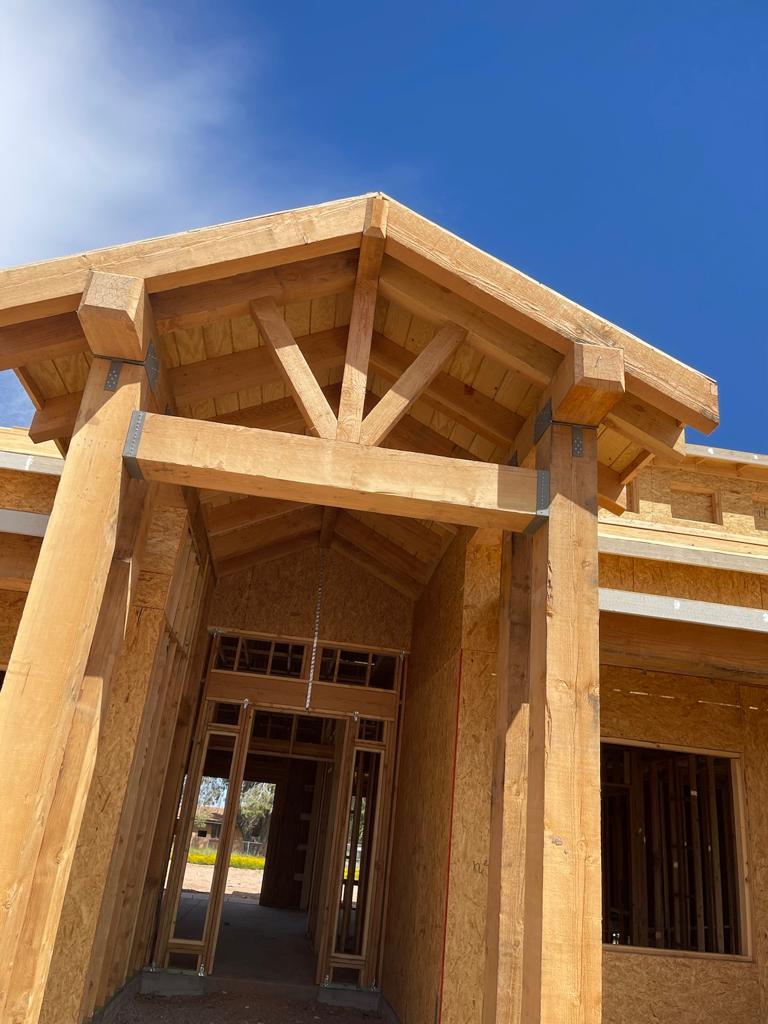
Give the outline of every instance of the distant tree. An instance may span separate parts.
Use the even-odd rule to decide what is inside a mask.
[[[266,837],[270,818],[273,809],[275,788],[274,784],[253,782],[244,784],[238,811],[237,822],[245,841],[262,840]]]
[[[223,809],[225,803],[228,787],[228,780],[220,778],[210,777],[204,777],[201,782],[198,798],[198,807],[204,807],[208,808],[212,807]]]

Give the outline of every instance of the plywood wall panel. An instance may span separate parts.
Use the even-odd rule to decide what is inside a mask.
[[[285,636],[309,637],[313,634],[317,589],[320,578],[320,548],[311,549],[222,578],[217,584],[210,611],[210,625],[214,628],[260,632]],[[324,639],[352,644],[386,647],[399,650],[409,648],[413,606],[411,601],[378,579],[370,575],[336,552],[327,552],[320,631]]]
[[[499,624],[499,603],[501,568],[501,533],[497,531],[478,531],[466,547],[462,602],[461,661],[447,921],[441,1024],[480,1024],[482,1016],[486,947],[486,922],[492,786]]]
[[[414,612],[414,635],[404,719],[392,876],[383,983],[384,993],[404,1024],[435,1020],[439,1000],[441,1024],[480,1024],[485,966],[486,918],[499,609],[501,534],[491,531],[466,532],[453,541]]]
[[[759,1003],[758,979],[754,964],[739,962],[680,957],[676,958],[614,951],[607,948],[604,952],[603,975],[604,1006],[602,1024],[719,1024],[754,1024],[766,1018],[757,1015]]]
[[[614,555],[600,555],[600,586],[630,591],[755,608],[765,608],[768,589],[768,579],[752,574],[658,561],[632,558]]]
[[[459,673],[465,538],[461,535],[451,544],[415,608],[412,651],[409,661],[408,684],[403,717],[394,842],[382,985],[384,994],[403,1024],[418,1024],[436,1021],[441,981],[449,859],[449,844]]]
[[[701,530],[701,532],[722,532],[745,536],[758,536],[765,531],[765,524],[760,514],[760,493],[766,491],[765,484],[738,477],[734,471],[694,469],[687,465],[672,468],[652,464],[639,473],[634,482],[638,505],[637,512],[625,512],[621,518],[625,522],[639,521],[673,524]],[[609,520],[616,518],[602,509],[599,518]]]
[[[59,480],[57,476],[31,473],[4,469],[0,471],[0,508],[36,513],[50,514]]]

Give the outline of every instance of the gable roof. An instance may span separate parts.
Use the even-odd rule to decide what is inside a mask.
[[[160,354],[179,414],[293,432],[305,429],[301,415],[248,310],[252,299],[274,298],[332,408],[337,406],[358,263],[375,202],[387,210],[366,398],[370,409],[446,322],[457,323],[467,336],[383,444],[390,447],[496,462],[509,460],[521,427],[537,409],[557,370],[580,344],[622,350],[626,391],[598,425],[601,504],[620,512],[624,486],[652,455],[679,462],[685,455],[684,425],[708,432],[718,423],[717,388],[711,379],[512,268],[378,192],[305,208],[93,251],[0,272],[0,368],[14,368],[38,409],[30,433],[35,440],[55,440],[65,449],[92,357],[76,310],[92,269],[144,278],[152,302]],[[313,509],[257,507],[257,502],[208,493],[204,495],[206,516],[212,524],[212,546],[221,548],[221,563],[232,569],[258,533],[264,550],[282,549],[289,541],[313,543],[324,527]],[[416,559],[406,590],[418,589],[429,574],[433,558],[451,537],[449,528],[426,524],[429,535],[389,518],[342,512],[334,529],[337,542],[382,562],[389,542]],[[424,565],[416,552],[430,552]]]

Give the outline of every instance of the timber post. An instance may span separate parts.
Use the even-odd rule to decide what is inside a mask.
[[[137,559],[146,533],[147,488],[128,480],[121,455],[131,413],[148,407],[150,374],[145,363],[148,303],[142,281],[100,274],[84,294],[82,323],[94,354],[75,429],[7,671],[0,718],[0,771],[15,809],[10,835],[0,851],[0,1001],[4,1020],[28,1024],[38,1020],[78,834],[89,791],[109,685],[126,626],[126,617],[138,573]],[[115,358],[105,358],[110,344],[118,345]]]
[[[523,947],[522,1020],[526,1024],[599,1024],[601,1015],[602,961],[601,939],[599,637],[597,523],[597,448],[595,428],[552,423],[536,445],[537,464],[549,467],[551,483],[550,519],[533,535],[531,565],[530,698]]]

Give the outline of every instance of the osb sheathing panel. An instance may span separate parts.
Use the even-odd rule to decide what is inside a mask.
[[[759,1000],[757,972],[753,964],[682,957],[675,958],[613,951],[605,949],[603,965],[604,1004],[602,1024],[725,1024],[755,1024],[762,1019],[758,1014]]]
[[[465,540],[463,533],[451,544],[414,609],[413,638],[402,727],[397,804],[382,985],[384,994],[403,1024],[421,1024],[435,1021],[440,989],[448,872],[448,852],[460,658]]]
[[[650,1021],[690,1024],[701,1021],[727,1021],[731,1024],[751,1024],[767,1017],[766,987],[768,967],[768,816],[764,796],[768,786],[768,698],[764,689],[718,681],[614,667],[603,667],[601,675],[602,734],[611,738],[639,740],[739,754],[744,776],[746,852],[749,880],[749,899],[753,921],[752,946],[753,962],[714,958],[604,951],[604,1024],[646,1024]]]
[[[468,1024],[481,1020],[484,965],[493,734],[498,627],[500,563],[500,534],[479,532],[469,544],[464,533],[452,544],[416,608],[404,720],[389,914],[383,986],[386,997],[404,1022],[432,1021],[440,990],[443,1024]]]
[[[0,668],[7,665],[19,625],[26,597],[25,593],[21,592],[0,590]]]
[[[224,577],[217,583],[210,611],[209,624],[215,628],[267,633],[284,636],[310,637],[313,633],[317,590],[320,577],[320,548],[308,550]],[[323,639],[365,646],[370,645],[400,650],[409,648],[413,607],[410,600],[332,550],[326,554],[326,575],[323,593],[320,633]]]
[[[634,485],[639,511],[624,513],[621,518],[625,522],[640,521],[677,524],[699,529],[703,532],[716,531],[745,535],[765,535],[765,524],[762,518],[759,496],[767,491],[765,484],[719,473],[697,471],[680,467],[668,468],[651,465],[635,477]],[[610,513],[601,511],[600,518],[611,519]],[[678,515],[673,515],[673,506]]]
[[[493,745],[496,708],[496,673],[498,650],[501,534],[479,531],[467,547],[463,595],[462,648],[459,689],[459,702],[443,995],[443,1024],[479,1024],[482,1016],[485,961],[486,923]]]
[[[754,608],[768,608],[768,577],[731,571],[613,555],[600,555],[600,586],[609,588]]]
[[[57,476],[2,469],[0,473],[0,508],[36,513],[50,514],[59,480]]]
[[[162,638],[165,619],[164,610],[135,608],[130,613],[127,635],[113,680],[93,778],[82,822],[72,870],[63,905],[40,1020],[42,1024],[56,1024],[59,1020],[78,1020],[83,981],[90,963],[91,946],[112,859],[114,844],[143,709],[146,684],[151,674],[158,642]]]

